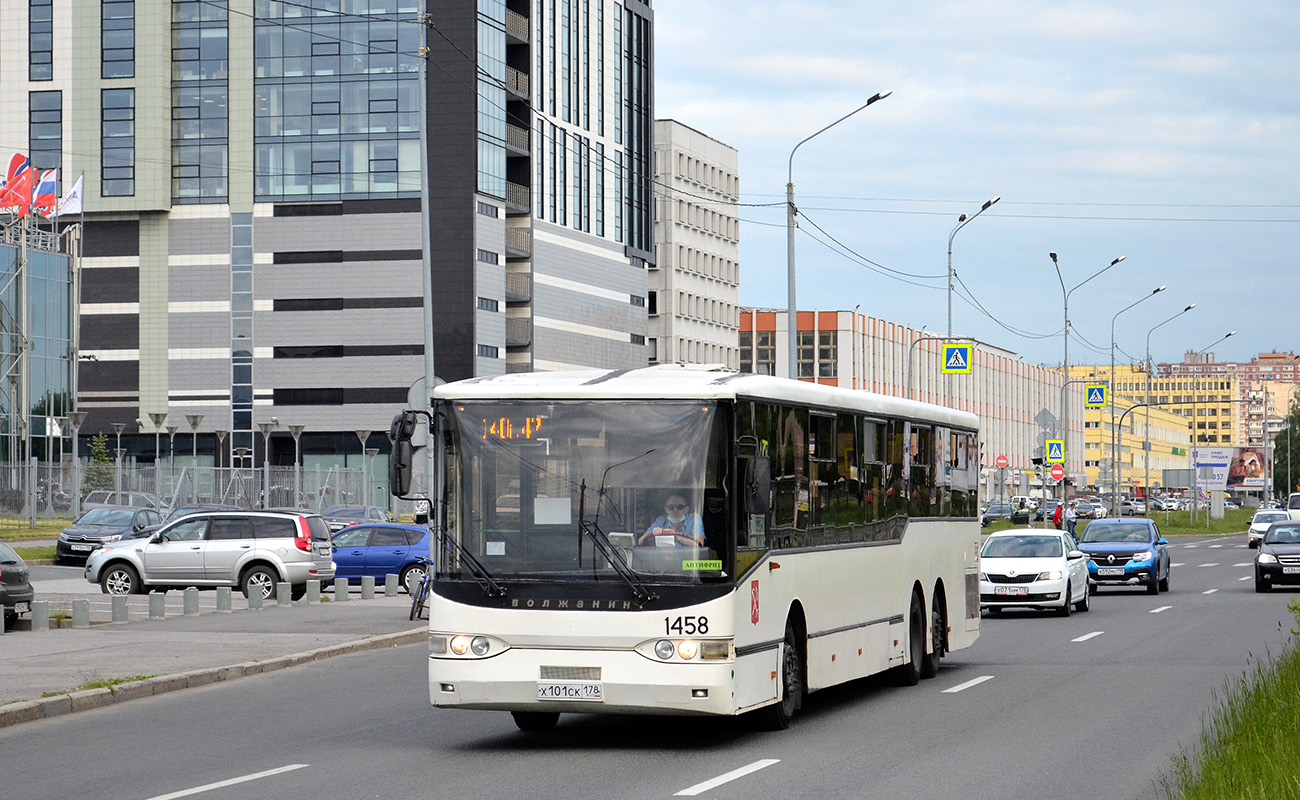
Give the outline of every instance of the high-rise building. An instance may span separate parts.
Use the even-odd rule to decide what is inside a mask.
[[[1,0],[5,25],[0,28],[0,138],[7,152],[25,149],[40,169],[60,167],[66,186],[83,172],[85,214],[79,407],[89,413],[83,436],[128,423],[123,445],[148,460],[154,452],[149,414],[167,413],[166,426],[202,413],[198,445],[211,464],[247,451],[249,464],[263,463],[258,422],[305,425],[301,445],[308,461],[361,457],[356,430],[384,430],[424,371],[419,171],[421,130],[428,138],[437,376],[448,380],[513,371],[644,365],[648,268],[654,264],[653,195],[652,11],[640,0],[444,0],[429,4],[427,121],[419,118],[420,8],[416,0]],[[273,463],[293,460],[294,445],[282,427],[270,439]]]
[[[657,268],[651,270],[648,296],[650,363],[717,363],[738,370],[739,202],[738,151],[673,119],[655,121],[657,204],[656,225]]]

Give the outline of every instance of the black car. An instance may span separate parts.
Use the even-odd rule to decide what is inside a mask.
[[[1053,518],[1056,508],[1059,504],[1060,500],[1048,498],[1041,501],[1038,508],[1034,513],[1034,519],[1041,522],[1045,518],[1050,521]]]
[[[995,501],[989,505],[981,516],[981,526],[986,527],[990,522],[1002,519],[1007,519],[1014,525],[1023,525],[1028,523],[1030,512],[1027,507],[1021,508],[1016,507],[1008,502]]]
[[[5,630],[11,628],[20,614],[28,612],[35,592],[30,582],[28,568],[20,556],[7,544],[0,542],[0,604],[3,608]]]
[[[212,511],[237,511],[242,509],[238,506],[230,505],[208,504],[194,504],[192,505],[179,505],[172,509],[167,515],[164,521],[169,522],[184,515]]]
[[[1274,585],[1300,585],[1300,521],[1294,520],[1276,522],[1270,525],[1259,545],[1259,553],[1256,555],[1254,573],[1256,592],[1269,592]]]
[[[349,525],[362,523],[385,522],[390,522],[394,521],[391,514],[377,507],[360,505],[339,505],[327,507],[321,514],[332,533],[336,532]]]
[[[156,510],[150,508],[102,506],[88,510],[77,520],[61,532],[56,543],[55,563],[59,564],[71,561],[85,561],[92,552],[105,544],[129,538],[150,526],[160,525],[163,519]]]

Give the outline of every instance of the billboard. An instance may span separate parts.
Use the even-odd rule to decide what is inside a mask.
[[[1271,468],[1266,458],[1264,448],[1246,447],[1230,447],[1226,448],[1197,448],[1192,452],[1197,469],[1197,487],[1206,490],[1261,489],[1266,487]]]

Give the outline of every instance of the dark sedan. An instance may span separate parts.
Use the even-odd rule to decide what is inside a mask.
[[[1259,551],[1255,560],[1254,575],[1256,592],[1269,592],[1273,586],[1300,584],[1300,521],[1289,520],[1272,523],[1266,532],[1259,546]]]
[[[5,630],[12,628],[20,614],[28,612],[35,592],[30,582],[28,568],[20,556],[7,544],[0,542],[0,604],[3,608]]]
[[[158,511],[148,508],[104,506],[90,509],[71,525],[62,531],[56,543],[55,563],[59,564],[71,561],[85,561],[92,552],[105,544],[128,538],[150,526],[160,525],[163,520]]]
[[[332,532],[336,532],[349,525],[374,522],[393,522],[393,516],[379,507],[360,505],[337,505],[328,507],[320,513]]]

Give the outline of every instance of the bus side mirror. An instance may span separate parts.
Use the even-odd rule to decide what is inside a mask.
[[[755,457],[745,457],[742,492],[745,513],[750,514],[765,514],[769,509],[771,493],[770,459]]]
[[[398,439],[394,441],[389,463],[389,481],[391,494],[398,497],[403,497],[409,492],[412,476],[413,449],[409,437],[405,439]]]
[[[404,410],[393,418],[390,429],[390,435],[393,441],[410,441],[414,435],[418,418],[417,412],[410,410]]]

